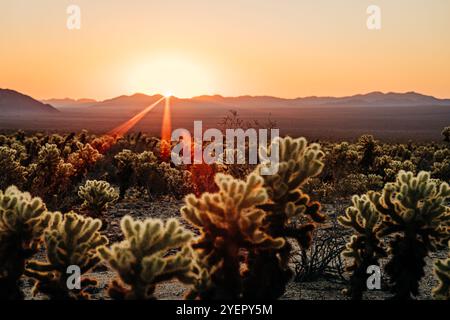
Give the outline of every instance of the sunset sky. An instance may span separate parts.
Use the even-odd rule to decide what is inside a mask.
[[[162,1],[148,0],[0,0],[0,88],[11,88],[40,99],[65,97],[105,99],[119,95],[140,92],[148,94],[171,91],[175,96],[188,97],[204,94],[241,95],[270,95],[289,98],[316,95],[342,96],[373,91],[415,91],[440,97],[450,98],[450,0],[444,0],[283,0],[166,0]],[[371,4],[379,5],[382,11],[382,29],[378,31],[366,29],[367,7]],[[68,30],[66,9],[71,3],[81,6],[81,30]]]

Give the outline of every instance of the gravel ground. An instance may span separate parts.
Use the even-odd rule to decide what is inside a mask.
[[[136,219],[155,218],[159,218],[166,219],[174,217],[180,218],[179,210],[183,203],[182,200],[175,200],[168,198],[163,198],[151,203],[129,197],[124,201],[115,205],[108,210],[107,217],[108,225],[106,233],[111,242],[121,241],[120,221],[123,216],[130,215]],[[282,299],[293,300],[336,300],[347,299],[341,292],[346,286],[344,279],[324,278],[309,282],[290,282]],[[439,252],[432,254],[432,259],[427,259],[426,274],[422,280],[420,286],[420,295],[417,299],[431,299],[431,290],[437,283],[432,271],[433,261],[437,258],[441,259],[447,256],[447,252]],[[169,299],[173,300],[182,299],[185,293],[185,287],[179,282],[174,280],[158,285],[156,295],[158,299]],[[95,299],[109,299],[104,294],[111,279],[115,276],[114,272],[109,271],[108,268],[102,266],[87,276],[97,279],[99,283],[98,287],[93,294]],[[374,300],[379,300],[388,299],[390,295],[386,288],[386,279],[382,276],[382,290],[371,291],[365,294],[365,299]],[[31,296],[32,280],[25,277],[22,281],[22,286],[27,299],[45,299],[45,296],[39,294],[34,297]],[[43,252],[41,252],[34,257],[39,260],[43,258]],[[194,229],[183,220],[181,220],[186,227],[192,230]],[[330,206],[325,206],[326,210],[333,210]],[[348,279],[349,275],[344,273],[344,278]]]

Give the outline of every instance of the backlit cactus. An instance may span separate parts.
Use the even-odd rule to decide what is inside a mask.
[[[377,204],[377,209],[384,215],[383,228],[380,233],[381,236],[393,235],[395,237],[390,243],[390,252],[392,259],[386,264],[386,271],[394,285],[393,290],[397,299],[409,299],[413,296],[418,296],[419,281],[424,275],[425,258],[430,252],[446,245],[449,238],[450,214],[450,208],[446,204],[450,196],[450,186],[446,183],[439,184],[432,180],[428,172],[421,172],[415,177],[412,172],[399,171],[396,182],[386,184]]]
[[[268,192],[268,201],[258,206],[268,213],[264,219],[264,231],[273,238],[295,239],[302,249],[306,249],[311,245],[312,235],[317,223],[324,222],[324,217],[320,212],[320,203],[310,201],[310,197],[302,191],[302,187],[312,178],[320,174],[324,165],[323,160],[324,154],[321,150],[319,145],[314,143],[309,145],[304,138],[293,139],[289,137],[276,139],[266,153],[270,154],[276,150],[274,143],[278,144],[279,159],[278,170],[274,175],[263,175],[264,186]],[[284,292],[287,284],[294,274],[288,263],[291,255],[292,245],[286,240],[284,245],[283,247],[250,257],[254,266],[255,274],[251,275],[247,287],[249,291],[247,295],[261,298],[279,298]],[[264,165],[257,168],[258,173]]]
[[[101,248],[99,251],[102,257],[118,275],[118,279],[112,281],[109,288],[109,296],[114,299],[154,299],[155,287],[159,282],[176,278],[181,280],[190,279],[191,266],[193,259],[188,244],[193,235],[183,228],[176,219],[171,219],[164,223],[158,219],[147,219],[143,222],[134,220],[128,215],[121,220],[121,228],[124,235],[124,241],[115,244],[110,248]],[[168,250],[181,248],[178,252],[167,256]]]
[[[24,272],[25,261],[33,255],[37,250],[41,240],[44,231],[51,219],[51,215],[47,210],[45,205],[40,198],[34,198],[28,193],[24,193],[18,190],[15,186],[11,186],[4,191],[0,191],[0,295],[0,299],[16,299],[22,296],[17,282]]]
[[[89,299],[89,294],[85,291],[96,284],[96,280],[84,277],[77,279],[68,279],[71,275],[69,267],[74,267],[79,268],[80,276],[88,272],[100,262],[100,260],[97,250],[108,243],[108,239],[99,232],[102,224],[100,220],[81,216],[73,212],[69,212],[64,215],[58,212],[54,214],[54,217],[49,229],[45,232],[46,262],[36,261],[29,261],[26,267],[26,274],[31,277],[37,280],[33,289],[34,293],[41,292],[53,299]],[[79,288],[75,287],[78,280]],[[73,288],[68,286],[73,284]]]
[[[343,256],[352,260],[352,264],[346,269],[353,272],[350,282],[351,287],[347,293],[354,299],[361,299],[363,293],[366,289],[367,269],[370,265],[378,265],[379,258],[387,256],[382,243],[378,235],[381,225],[381,215],[377,210],[375,203],[379,201],[380,195],[370,191],[367,195],[359,196],[353,196],[352,201],[352,206],[347,208],[345,216],[338,217],[339,223],[344,226],[353,229],[355,234],[351,238],[342,254]]]
[[[79,197],[84,200],[82,208],[88,211],[88,213],[94,217],[101,217],[105,210],[119,198],[119,196],[113,187],[111,187],[109,183],[105,181],[87,180],[84,186],[80,186],[78,193]]]
[[[191,194],[185,198],[186,204],[181,210],[183,217],[200,230],[201,234],[193,245],[200,260],[208,267],[211,278],[211,286],[202,292],[197,292],[198,297],[206,299],[237,299],[242,298],[245,292],[245,274],[250,266],[245,258],[245,253],[249,254],[271,249],[281,248],[286,242],[281,238],[274,238],[263,230],[266,213],[256,206],[266,203],[268,199],[266,191],[263,187],[263,179],[256,174],[250,174],[246,181],[237,180],[228,175],[216,174],[215,181],[219,188],[218,193],[203,193],[200,199]]]
[[[340,220],[340,222],[357,230],[357,235],[347,247],[353,251],[357,248],[355,242],[360,233],[367,232],[366,238],[376,242],[370,244],[373,254],[377,244],[376,239],[389,236],[389,260],[385,267],[386,272],[392,285],[392,290],[396,299],[410,299],[419,294],[419,281],[424,276],[425,258],[433,251],[445,247],[449,238],[450,212],[447,202],[450,197],[450,188],[447,183],[438,183],[430,178],[429,172],[421,172],[416,176],[411,172],[400,171],[395,182],[386,184],[381,192],[370,192],[365,196],[354,198],[357,202],[349,209],[348,213],[352,213],[358,207],[366,211],[366,223],[374,220],[378,214],[382,219],[381,225],[373,228],[358,231],[359,227],[351,222],[352,217],[348,215]],[[357,258],[355,251],[351,258]]]

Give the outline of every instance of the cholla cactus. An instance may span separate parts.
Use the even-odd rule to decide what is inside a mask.
[[[26,167],[22,166],[17,156],[17,152],[15,149],[4,146],[0,147],[0,178],[1,176],[0,185],[0,190],[4,189],[11,185],[21,186],[25,181],[26,171]]]
[[[437,299],[441,299],[450,300],[450,257],[445,260],[439,260],[436,262],[434,272],[439,281],[439,285],[433,290],[433,294]]]
[[[115,161],[115,165],[117,169],[117,175],[119,183],[120,191],[120,195],[119,199],[123,199],[127,190],[131,187],[133,180],[135,177],[135,173],[134,168],[137,155],[130,150],[125,149],[114,156]]]
[[[74,152],[69,155],[68,162],[73,165],[75,172],[76,170],[77,175],[81,177],[86,175],[89,169],[98,161],[103,157],[96,149],[92,147],[89,143],[85,144],[77,143],[78,151]]]
[[[109,183],[105,181],[87,180],[84,186],[80,186],[78,193],[79,197],[84,200],[82,208],[88,211],[92,216],[96,217],[100,217],[107,208],[119,198],[119,196],[113,187],[111,187]]]
[[[99,250],[102,258],[117,272],[120,279],[113,280],[109,289],[109,295],[114,299],[153,299],[156,283],[174,278],[182,280],[191,278],[190,274],[192,261],[191,250],[187,243],[192,239],[192,234],[183,228],[176,219],[170,219],[164,224],[160,219],[148,219],[142,222],[133,220],[130,216],[125,216],[121,222],[121,228],[125,238],[122,242],[114,244],[111,248],[103,248]],[[167,256],[168,250],[181,247],[181,250],[172,255]]]
[[[107,238],[99,233],[102,222],[98,219],[86,218],[73,212],[70,212],[64,215],[58,212],[54,214],[54,219],[49,229],[45,233],[45,241],[47,257],[47,261],[43,262],[37,261],[30,261],[27,265],[26,274],[36,279],[37,281],[33,290],[33,294],[39,291],[54,299],[86,299],[90,297],[84,290],[96,285],[96,281],[89,278],[83,278],[79,279],[79,288],[69,288],[69,267],[74,266],[78,267],[81,274],[87,273],[101,261],[96,250],[109,242]]]
[[[48,203],[56,196],[64,194],[71,186],[71,178],[75,172],[73,166],[69,163],[65,163],[60,156],[60,152],[55,144],[46,144],[39,152],[38,159],[36,163],[31,164],[29,168],[31,179],[31,192],[40,196]]]
[[[256,174],[250,174],[246,181],[237,180],[228,175],[216,174],[215,179],[219,189],[218,193],[204,193],[199,199],[192,195],[187,196],[185,200],[186,204],[181,210],[183,217],[192,224],[200,229],[201,234],[193,246],[197,251],[198,256],[209,269],[211,277],[211,286],[202,292],[197,292],[198,297],[213,299],[224,299],[241,298],[244,294],[244,275],[242,271],[250,267],[242,253],[259,252],[264,250],[281,248],[285,242],[282,238],[273,238],[263,230],[263,222],[267,214],[256,206],[266,203],[268,199],[266,191],[263,187],[263,179]]]
[[[311,201],[308,195],[301,190],[309,179],[319,175],[324,165],[322,161],[324,154],[320,149],[320,144],[308,144],[305,138],[294,139],[287,137],[277,139],[279,150],[279,159],[278,170],[276,174],[263,176],[264,186],[268,190],[269,201],[259,207],[267,211],[267,216],[264,221],[264,228],[270,236],[295,239],[302,249],[307,249],[311,244],[313,232],[317,223],[322,222],[325,218],[320,212],[320,203]],[[284,293],[286,285],[294,274],[288,264],[292,248],[290,242],[286,241],[282,248],[265,253],[256,257],[251,257],[259,272],[255,273],[247,288],[251,289],[250,296],[277,298]],[[267,153],[271,154],[272,150],[272,145]],[[266,268],[260,268],[262,262]],[[257,279],[265,279],[264,282]]]
[[[384,236],[393,234],[395,238],[390,242],[390,252],[393,256],[386,266],[386,271],[394,284],[394,290],[396,298],[405,299],[410,299],[412,295],[416,296],[418,292],[418,283],[424,274],[425,258],[429,252],[445,245],[449,239],[450,209],[445,203],[450,197],[450,186],[446,183],[438,184],[430,179],[429,173],[421,172],[415,177],[412,172],[399,171],[396,182],[386,184],[377,204],[377,210],[384,215],[383,228],[380,234]]]
[[[51,220],[51,214],[48,213],[45,205],[40,198],[32,198],[30,194],[20,192],[15,186],[11,186],[4,192],[0,191],[0,295],[0,299],[16,299],[22,296],[17,282],[23,273],[24,269],[25,261],[33,255],[38,248],[44,230]]]
[[[343,257],[351,259],[353,263],[346,269],[353,272],[350,282],[351,286],[347,293],[354,299],[361,299],[363,293],[366,289],[367,269],[370,265],[377,265],[379,258],[387,256],[378,234],[381,227],[381,215],[377,210],[375,203],[379,201],[380,194],[370,192],[366,195],[360,196],[353,196],[352,201],[352,206],[347,208],[345,216],[338,217],[339,224],[352,229],[357,233],[351,237],[350,241],[346,244],[346,248],[343,252]]]

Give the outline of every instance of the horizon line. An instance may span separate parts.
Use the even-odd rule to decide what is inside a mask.
[[[359,95],[363,95],[361,96],[378,93],[385,95],[388,94],[416,94],[430,97],[441,100],[450,100],[450,97],[440,97],[425,93],[413,90],[403,92],[397,91],[383,91],[375,90],[370,92],[349,94],[340,96],[322,95],[314,95],[290,97],[284,97],[272,95],[264,94],[260,94],[254,95],[250,94],[232,95],[225,95],[217,93],[211,94],[204,94],[185,97],[176,96],[175,94],[171,95],[171,98],[182,99],[193,99],[201,97],[210,97],[233,98],[244,98],[242,97],[258,98],[263,97],[280,99],[285,100],[293,100],[311,98],[345,98],[354,97]],[[131,97],[137,95],[143,95],[151,97],[156,96],[165,96],[161,93],[153,93],[133,92],[135,93],[122,94],[115,96],[103,99],[98,99],[86,97],[76,98],[65,96],[67,97],[61,98],[33,98],[40,101],[59,100],[67,100],[67,99],[76,101],[85,100],[93,100],[96,102],[103,102],[109,100],[115,99],[121,97]],[[28,94],[18,91],[14,89],[9,89],[23,94],[28,95]],[[32,97],[31,95],[28,96]]]

